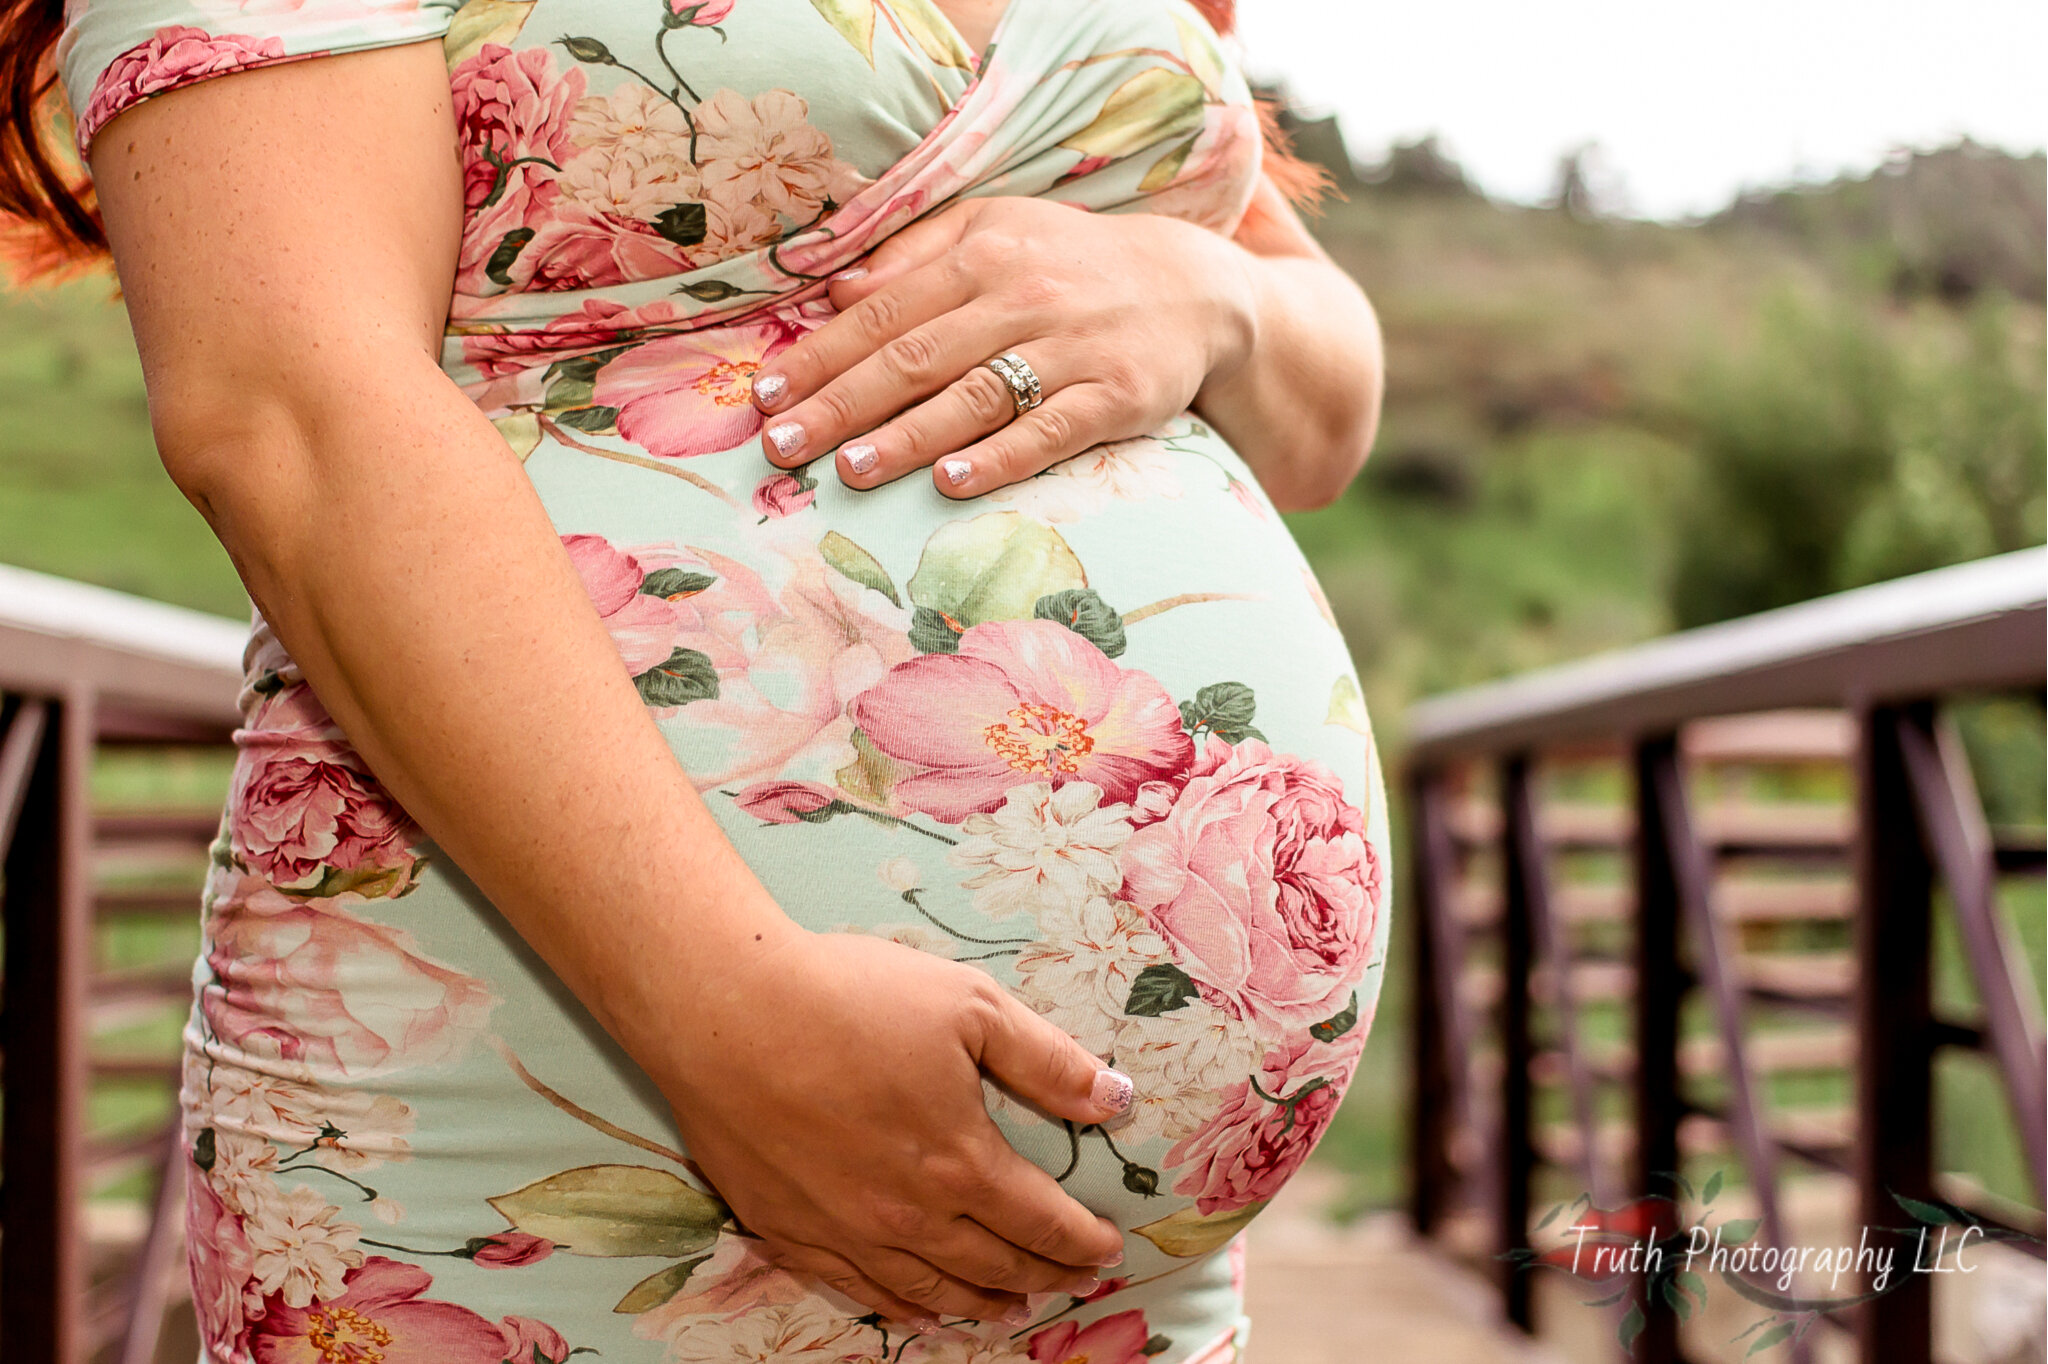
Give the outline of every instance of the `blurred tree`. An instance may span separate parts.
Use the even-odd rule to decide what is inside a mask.
[[[1702,371],[1694,401],[1697,458],[1695,495],[1681,500],[1670,601],[1678,625],[1695,626],[1875,581],[2042,542],[2044,530],[2042,347],[2009,323],[2010,303],[1992,293],[1975,305],[1963,344],[1947,352],[1924,339],[1910,348],[1855,311],[1818,309],[1782,295],[1767,311],[1761,340],[1751,351]]]

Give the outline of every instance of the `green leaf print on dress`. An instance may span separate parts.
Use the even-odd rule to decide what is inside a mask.
[[[684,1257],[712,1246],[729,1213],[722,1201],[695,1188],[674,1174],[644,1166],[598,1165],[565,1170],[517,1190],[488,1199],[489,1204],[521,1231],[553,1241],[557,1248],[572,1254],[599,1257],[647,1256]]]

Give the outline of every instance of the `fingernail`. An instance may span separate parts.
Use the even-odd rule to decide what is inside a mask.
[[[865,267],[856,266],[834,273],[829,277],[834,281],[853,281],[866,277],[870,271]]]
[[[754,379],[753,388],[755,396],[759,401],[771,405],[779,401],[787,390],[787,380],[785,376],[771,373],[759,375]]]
[[[968,460],[950,459],[942,462],[942,470],[949,481],[956,486],[965,482],[971,474],[972,468]]]
[[[1133,1082],[1121,1072],[1106,1068],[1098,1071],[1093,1084],[1091,1095],[1093,1101],[1100,1107],[1108,1109],[1114,1113],[1121,1113],[1131,1106],[1134,1095]]]
[[[785,422],[768,428],[766,435],[779,453],[785,457],[792,455],[802,447],[805,432],[799,423]]]
[[[1007,1324],[1020,1327],[1029,1324],[1035,1315],[1027,1304],[1019,1303],[1006,1310],[1002,1315],[1002,1320]]]
[[[1074,1278],[1062,1285],[1062,1290],[1075,1297],[1085,1298],[1099,1289],[1101,1285],[1098,1278],[1092,1275]]]
[[[943,1329],[939,1320],[935,1317],[925,1315],[911,1318],[907,1323],[912,1331],[920,1335],[934,1335]]]
[[[1113,1253],[1112,1257],[1101,1262],[1101,1268],[1113,1268],[1123,1263],[1125,1256],[1124,1250],[1120,1247]]]
[[[875,464],[877,456],[876,449],[871,444],[859,443],[845,446],[842,451],[851,470],[857,473],[865,473]]]

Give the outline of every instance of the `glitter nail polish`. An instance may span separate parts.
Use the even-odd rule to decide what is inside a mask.
[[[800,424],[792,422],[784,422],[768,428],[766,432],[767,437],[781,455],[788,457],[800,449],[803,443],[804,431]]]
[[[787,388],[786,376],[771,373],[757,376],[753,384],[753,390],[756,397],[761,402],[772,405],[781,399]]]
[[[1098,1278],[1091,1275],[1078,1277],[1068,1281],[1061,1286],[1062,1290],[1075,1297],[1084,1299],[1098,1290],[1101,1286]]]
[[[871,444],[857,443],[843,447],[843,452],[848,466],[854,473],[864,473],[874,466],[877,458],[876,449]]]
[[[1134,1096],[1134,1087],[1130,1078],[1115,1070],[1106,1068],[1097,1072],[1092,1088],[1091,1097],[1097,1105],[1108,1109],[1115,1113],[1121,1113],[1130,1107]]]
[[[866,267],[852,267],[835,273],[830,276],[833,281],[850,282],[866,277],[869,272]]]
[[[1020,1303],[1006,1310],[1002,1315],[1002,1320],[1008,1325],[1021,1327],[1027,1325],[1032,1321],[1034,1314],[1028,1305]]]
[[[949,481],[956,486],[965,482],[971,474],[972,468],[968,461],[959,459],[950,459],[942,462],[942,470]]]

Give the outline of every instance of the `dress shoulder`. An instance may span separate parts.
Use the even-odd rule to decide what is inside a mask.
[[[354,52],[445,36],[457,0],[174,0],[68,0],[65,27],[56,51],[59,73],[69,101],[79,153],[84,156],[97,132],[117,114],[143,99],[217,76],[303,58]]]

